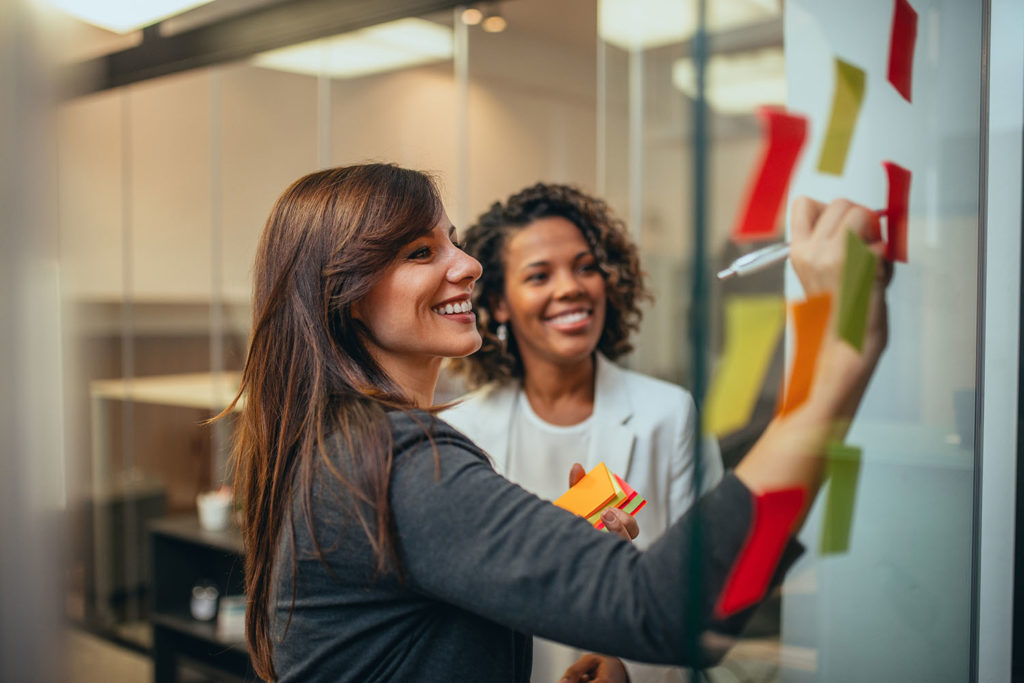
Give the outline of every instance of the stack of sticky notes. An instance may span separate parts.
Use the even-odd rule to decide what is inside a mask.
[[[642,497],[623,480],[608,470],[602,461],[553,503],[558,506],[587,519],[596,528],[603,529],[604,525],[601,519],[601,514],[606,508],[613,507],[620,509],[633,516],[646,505],[646,500]]]

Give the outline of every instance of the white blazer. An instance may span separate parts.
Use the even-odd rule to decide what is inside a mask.
[[[593,427],[588,451],[581,461],[587,472],[602,461],[649,502],[637,516],[640,532],[635,544],[643,549],[661,535],[674,520],[679,518],[694,502],[693,478],[695,467],[693,447],[696,412],[692,396],[679,386],[618,367],[601,354],[597,354]],[[496,471],[506,477],[513,408],[522,389],[518,381],[503,384],[491,383],[469,394],[457,405],[442,413],[441,417],[475,441],[493,460]],[[722,478],[723,468],[717,440],[705,438],[701,463],[702,492],[708,490]]]

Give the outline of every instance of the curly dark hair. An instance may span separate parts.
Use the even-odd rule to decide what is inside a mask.
[[[497,326],[490,303],[504,293],[505,271],[504,250],[512,235],[539,219],[550,217],[562,217],[573,223],[582,233],[606,282],[607,310],[604,326],[597,349],[612,360],[632,351],[629,335],[638,328],[642,315],[639,305],[642,300],[653,298],[646,288],[639,262],[638,251],[622,221],[615,216],[603,200],[590,196],[570,185],[538,183],[509,197],[504,204],[496,201],[464,234],[464,250],[482,263],[483,273],[473,292],[473,305],[483,342],[479,351],[469,357],[451,361],[452,370],[465,376],[470,388],[495,380],[504,381],[523,377],[524,369],[514,336],[510,334],[504,350],[496,334]]]

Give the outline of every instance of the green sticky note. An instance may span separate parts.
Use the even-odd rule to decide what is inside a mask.
[[[855,347],[858,351],[862,350],[866,330],[868,311],[877,265],[877,257],[857,235],[848,230],[847,236],[845,261],[843,267],[837,321],[837,334]]]
[[[823,173],[842,175],[848,151],[864,94],[866,75],[862,69],[840,59],[835,58],[835,86],[829,123],[818,161],[818,170]]]
[[[821,555],[843,553],[848,551],[849,543],[861,458],[861,450],[856,447],[831,442],[827,449],[827,477],[829,481],[820,547]]]

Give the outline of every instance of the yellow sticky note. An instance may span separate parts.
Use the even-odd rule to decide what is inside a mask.
[[[604,463],[600,463],[589,472],[564,494],[554,501],[555,505],[567,510],[584,518],[589,518],[599,511],[616,497],[616,490],[611,476]]]
[[[704,426],[706,431],[717,436],[725,435],[742,427],[749,421],[772,357],[784,328],[785,316],[784,299],[776,296],[736,296],[727,300],[725,311],[725,347],[705,401]]]
[[[835,63],[835,86],[829,123],[822,146],[818,163],[818,170],[823,173],[842,175],[848,151],[859,113],[865,90],[866,73],[857,66],[836,58]]]

